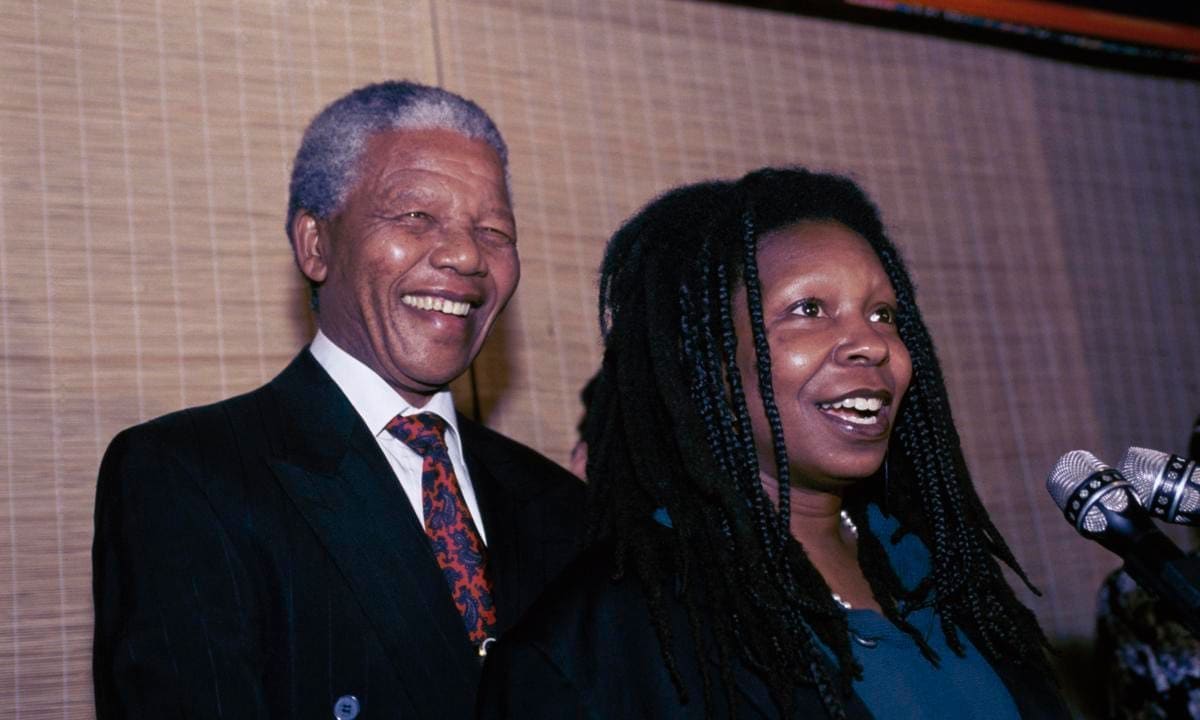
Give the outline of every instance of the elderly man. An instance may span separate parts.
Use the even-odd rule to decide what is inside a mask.
[[[287,228],[297,264],[311,284],[319,329],[310,345],[268,385],[240,397],[175,413],[122,432],[111,444],[100,470],[93,558],[96,620],[94,662],[97,717],[302,718],[460,718],[472,715],[481,659],[491,638],[512,624],[573,554],[582,501],[581,484],[545,458],[456,414],[446,385],[467,369],[517,285],[519,265],[506,173],[506,146],[491,120],[478,106],[449,92],[403,81],[362,87],[330,105],[311,122],[295,160]]]

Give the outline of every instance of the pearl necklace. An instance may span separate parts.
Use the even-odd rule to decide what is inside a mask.
[[[850,517],[847,511],[843,509],[840,512],[841,523],[854,538],[858,538],[858,529],[856,525]],[[838,593],[831,591],[831,596],[834,602],[845,610],[852,610],[852,605],[841,597]]]

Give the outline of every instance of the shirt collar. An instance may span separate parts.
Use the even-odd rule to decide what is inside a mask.
[[[449,388],[436,392],[424,407],[417,408],[407,401],[382,378],[366,365],[340,347],[318,330],[309,348],[310,353],[325,370],[345,395],[373,435],[378,436],[396,415],[411,415],[421,412],[435,413],[445,421],[456,437],[458,435],[457,416]]]

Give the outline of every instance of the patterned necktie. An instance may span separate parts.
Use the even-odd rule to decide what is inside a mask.
[[[491,584],[487,576],[487,561],[485,548],[462,496],[444,439],[446,422],[438,416],[429,412],[410,416],[396,416],[385,428],[422,457],[422,497],[425,528],[444,576],[472,643],[478,646],[491,636],[496,623],[496,613],[491,594]]]

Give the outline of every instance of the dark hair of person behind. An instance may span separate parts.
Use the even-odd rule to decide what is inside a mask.
[[[912,356],[913,377],[895,424],[883,473],[860,484],[844,504],[861,531],[858,550],[861,566],[886,617],[910,634],[933,663],[938,659],[904,617],[918,607],[934,606],[951,649],[962,652],[956,628],[966,629],[988,660],[1046,666],[1045,639],[1032,613],[1019,602],[1001,575],[997,557],[1029,583],[975,493],[962,454],[933,344],[916,306],[913,286],[897,251],[886,236],[876,207],[851,180],[801,169],[763,169],[734,182],[709,182],[678,188],[654,200],[613,236],[601,267],[600,312],[606,350],[585,429],[591,485],[591,537],[613,540],[619,577],[633,572],[644,589],[666,665],[683,696],[665,613],[662,578],[677,578],[697,647],[713,643],[721,661],[721,682],[731,690],[733,663],[741,662],[762,676],[785,714],[794,686],[815,683],[832,717],[844,716],[843,702],[861,669],[852,657],[845,611],[832,600],[829,587],[790,535],[787,451],[772,391],[756,258],[759,235],[803,221],[837,221],[865,238],[876,252],[897,294],[899,335]],[[781,496],[775,505],[763,491],[735,349],[737,342],[754,342],[763,409],[773,433]],[[904,590],[880,541],[869,531],[866,503],[876,502],[930,548],[932,571],[911,593]],[[739,281],[746,283],[753,338],[735,338],[730,297]],[[705,670],[704,703],[710,716],[713,681]],[[672,530],[653,519],[665,508]],[[821,643],[837,657],[831,673]]]
[[[581,404],[583,408],[583,413],[576,427],[577,433],[582,437],[588,412],[591,406],[595,392],[596,385],[598,384],[599,372],[596,372],[585,384],[581,390],[579,396]]]

